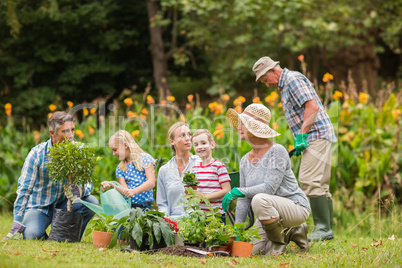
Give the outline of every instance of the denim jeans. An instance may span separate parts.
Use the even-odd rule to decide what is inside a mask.
[[[48,215],[40,211],[31,209],[26,212],[24,217],[23,224],[26,228],[23,234],[24,239],[30,239],[47,240],[48,236],[46,230],[52,222],[54,208],[53,210],[53,206],[49,211]],[[82,223],[80,239],[81,239],[82,235],[85,230],[86,226],[95,213],[91,209],[80,203],[76,203],[78,204],[73,204],[73,211],[79,213],[83,214],[84,218]],[[82,198],[82,200],[91,203],[98,205],[99,203],[96,197],[90,195]],[[67,210],[67,197],[64,201],[55,206],[59,209]]]
[[[140,204],[131,204],[131,208],[140,208],[144,211],[149,210],[151,210],[151,203],[152,202],[148,201]]]

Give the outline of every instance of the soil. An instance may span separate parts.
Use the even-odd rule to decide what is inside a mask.
[[[192,248],[201,250],[205,250],[205,249],[197,247],[193,247],[177,245],[174,245],[163,248],[149,251],[146,253],[153,254],[160,253],[168,255],[172,255],[179,256],[188,257],[205,258],[209,256],[195,253],[193,252],[187,251],[186,248]]]

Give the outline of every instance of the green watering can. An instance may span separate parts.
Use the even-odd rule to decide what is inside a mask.
[[[114,181],[109,181],[115,185],[114,188],[104,192],[100,188],[100,198],[101,206],[95,205],[91,203],[82,200],[78,201],[86,206],[98,215],[103,218],[105,218],[100,214],[105,214],[106,216],[113,215],[115,219],[119,219],[125,216],[128,216],[131,209],[131,205],[130,200],[126,200],[116,189],[116,187],[122,187],[118,182]]]

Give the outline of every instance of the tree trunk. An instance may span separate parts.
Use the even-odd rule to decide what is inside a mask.
[[[67,211],[73,212],[72,211],[72,209],[73,205],[71,200],[69,198],[67,201]],[[70,185],[72,184],[72,179],[70,174],[68,181],[69,186]]]
[[[377,91],[376,87],[377,85],[377,75],[380,64],[379,59],[374,50],[374,44],[366,44],[363,46],[353,45],[341,49],[336,52],[330,53],[326,51],[321,51],[321,58],[324,68],[325,66],[334,77],[335,83],[339,86],[343,80],[350,90],[357,92],[368,92],[371,96],[375,96]],[[351,89],[350,87],[353,83],[348,77],[349,72],[351,73],[351,77],[356,87]]]
[[[167,77],[167,70],[168,72],[167,64],[167,60],[165,55],[164,46],[162,35],[162,28],[158,25],[154,25],[155,16],[159,10],[159,2],[156,0],[147,0],[147,8],[149,20],[149,29],[151,42],[150,47],[151,54],[152,58],[153,68],[153,73],[156,89],[157,87],[158,93],[159,101],[165,100],[167,96],[170,96],[170,92]]]

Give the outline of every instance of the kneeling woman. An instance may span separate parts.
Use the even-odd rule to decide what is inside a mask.
[[[269,127],[271,116],[270,110],[262,104],[250,104],[241,115],[231,108],[227,113],[227,119],[232,127],[240,134],[240,139],[248,142],[253,147],[251,151],[242,157],[240,164],[240,187],[231,189],[233,190],[226,194],[223,200],[223,207],[226,212],[230,202],[234,197],[238,197],[236,212],[236,222],[245,222],[250,204],[257,219],[255,224],[259,229],[262,240],[257,240],[254,244],[253,253],[272,254],[282,254],[285,250],[288,243],[293,240],[299,247],[301,251],[309,251],[307,236],[307,226],[305,222],[311,212],[307,197],[300,188],[293,172],[287,150],[281,145],[267,139],[280,135]]]

